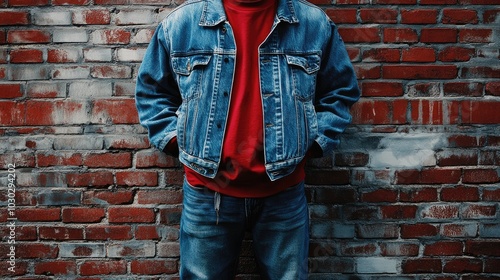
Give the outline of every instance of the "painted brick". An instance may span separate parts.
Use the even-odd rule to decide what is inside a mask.
[[[359,273],[398,273],[398,268],[401,264],[400,260],[378,257],[371,257],[367,258],[356,258],[356,271]]]
[[[387,242],[380,245],[381,249],[381,254],[384,256],[418,256],[419,252],[419,244],[415,243],[392,242]]]
[[[57,227],[47,227],[43,226],[45,227],[39,227],[39,235],[40,239],[47,240],[54,240],[58,241],[69,240],[84,240],[83,229],[79,228]]]
[[[104,139],[104,145],[106,149],[146,149],[151,146],[147,137],[143,135],[135,136],[129,136],[125,135],[123,136],[109,136]],[[161,167],[167,167],[166,165]],[[172,167],[173,165],[169,166]]]
[[[108,62],[112,61],[112,49],[106,48],[93,48],[89,49],[84,49],[84,58],[86,62]]]
[[[93,110],[91,114],[92,118],[92,122],[97,123],[103,123],[126,124],[133,124],[138,123],[138,118],[135,107],[135,101],[132,99],[118,99],[114,100],[95,100],[93,103]],[[129,114],[124,114],[121,112],[132,112]]]
[[[65,190],[66,191],[47,190],[38,192],[37,199],[39,205],[50,206],[74,205],[79,205],[81,201],[81,191],[71,191]],[[63,220],[64,218],[64,211],[63,213]]]
[[[69,97],[81,99],[89,99],[107,97],[112,97],[112,84],[109,82],[102,82],[88,81],[86,82],[75,82],[70,84],[68,93]]]
[[[14,44],[28,44],[45,43],[49,43],[51,40],[51,35],[49,32],[37,30],[14,30],[16,31],[11,31],[7,32],[7,42]]]
[[[156,244],[150,240],[150,242],[144,241],[127,241],[129,242],[115,244],[111,244],[107,246],[107,253],[108,257],[115,258],[138,257],[144,258],[147,257],[154,257],[156,253]]]
[[[135,95],[135,88],[136,86],[134,82],[124,82],[116,81],[114,84],[114,96],[127,96],[131,97]]]
[[[74,29],[57,29],[53,31],[53,42],[56,43],[84,43],[88,42],[89,39],[86,30],[80,29],[76,29],[72,28]]]
[[[477,236],[478,231],[478,227],[477,224],[471,223],[454,223],[452,224],[443,224],[441,227],[441,235],[448,237],[473,237]]]
[[[60,25],[71,25],[71,12],[67,11],[61,11],[45,12],[39,11],[32,14],[33,21],[35,25],[53,26]]]
[[[47,55],[47,62],[52,63],[75,63],[79,61],[81,57],[80,51],[77,49],[72,49],[66,48],[68,49],[49,49]]]
[[[64,243],[59,244],[60,254],[59,256],[63,258],[100,258],[105,257],[106,253],[105,248],[105,244],[95,243],[85,242],[87,243],[66,243],[62,242]]]
[[[127,66],[115,66],[112,65],[108,66],[98,66],[92,67],[91,73],[91,77],[104,79],[109,78],[113,78],[122,79],[131,78],[132,72],[131,68]]]
[[[26,66],[22,65],[24,66],[12,66],[10,70],[10,72],[9,79],[12,80],[16,81],[27,80],[45,80],[49,78],[49,72],[47,67],[43,66]]]
[[[90,70],[88,66],[69,66],[65,67],[57,67],[52,70],[51,75],[52,79],[66,80],[73,79],[86,79],[88,78],[90,74]]]
[[[119,25],[143,25],[152,24],[155,22],[155,18],[152,10],[151,10],[132,9],[134,10],[121,10],[117,13],[116,18],[116,24]]]
[[[118,49],[116,54],[117,60],[117,61],[126,62],[141,62],[143,58],[146,51],[146,49],[142,48],[127,49],[121,48],[119,49]]]
[[[88,192],[84,192],[83,197],[83,204],[111,205],[130,204],[134,201],[134,193],[130,191],[90,191]]]
[[[420,214],[422,218],[427,219],[454,219],[458,218],[459,212],[459,207],[455,205],[450,205],[446,204],[446,205],[435,204],[433,205],[429,205],[421,207],[421,212]]]
[[[109,24],[111,20],[111,15],[109,10],[103,9],[93,9],[91,10],[82,10],[74,11],[72,15],[72,20],[73,24],[80,25],[105,25]]]
[[[397,225],[391,224],[371,224],[367,225],[357,225],[357,229],[356,231],[358,237],[363,239],[374,238],[398,238],[399,234],[399,229]]]
[[[463,204],[460,210],[460,214],[463,219],[482,219],[495,218],[495,217],[497,213],[496,206],[492,204],[480,205],[482,204]]]
[[[99,137],[91,136],[67,136],[63,138],[56,138],[54,141],[54,149],[57,150],[98,150],[102,149],[103,145],[103,138]]]
[[[493,42],[493,30],[491,29],[461,29],[459,32],[459,41],[463,43],[488,43]]]
[[[157,253],[159,257],[176,258],[180,256],[180,244],[176,242],[161,242],[157,245],[158,249]]]
[[[115,29],[111,30],[97,30],[91,33],[91,41],[95,44],[99,45],[118,44],[127,44],[130,42],[130,38],[131,36],[130,32],[122,29]]]
[[[35,98],[49,98],[62,97],[66,97],[66,83],[60,83],[52,82],[48,83],[40,82],[30,82],[27,86],[26,92],[28,97]]]

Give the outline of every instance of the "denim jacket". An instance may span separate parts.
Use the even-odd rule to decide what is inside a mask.
[[[149,45],[138,73],[136,88],[136,103],[141,124],[148,129],[150,142],[162,151],[173,137],[177,137],[179,149],[179,160],[189,168],[209,178],[214,178],[219,166],[231,94],[237,49],[231,27],[227,20],[221,0],[193,0],[185,3],[170,13],[159,25]],[[310,147],[316,142],[324,154],[329,153],[339,143],[338,136],[351,121],[350,106],[359,99],[360,94],[354,71],[344,45],[335,26],[321,9],[302,0],[279,0],[276,16],[270,33],[259,48],[260,72],[260,83],[263,113],[264,154],[266,171],[272,181],[292,173],[298,163],[302,161]]]

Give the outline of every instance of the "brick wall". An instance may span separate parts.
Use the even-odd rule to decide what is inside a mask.
[[[333,0],[315,0],[338,25],[358,74],[363,97],[353,109],[354,123],[343,137],[341,145],[334,155],[310,161],[307,172],[307,192],[310,203],[311,229],[310,267],[312,279],[424,279],[457,280],[500,279],[500,119],[499,8],[497,0]],[[0,233],[0,277],[16,276],[20,279],[154,279],[176,279],[179,253],[178,228],[181,209],[181,184],[183,176],[178,161],[151,148],[145,131],[138,123],[133,97],[135,77],[143,54],[156,25],[179,2],[150,0],[3,0],[0,4]],[[251,242],[247,239],[241,256],[240,279],[253,279],[255,267],[251,252]],[[12,248],[15,254],[15,270],[9,272]],[[15,209],[9,190],[15,188]]]

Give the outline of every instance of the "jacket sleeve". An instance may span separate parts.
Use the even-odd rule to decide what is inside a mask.
[[[329,154],[339,143],[339,136],[351,122],[350,108],[360,97],[360,92],[354,70],[343,42],[334,24],[330,21],[330,34],[329,39],[323,51],[322,58],[321,67],[318,74],[316,87],[315,106],[318,122],[318,137],[315,139],[321,148],[323,156]]]
[[[156,147],[168,153],[171,153],[166,148],[167,144],[176,136],[177,117],[176,113],[182,102],[181,96],[171,68],[170,57],[168,46],[168,42],[165,29],[160,24],[156,30],[148,47],[137,75],[135,99],[141,125],[147,128],[150,142]]]

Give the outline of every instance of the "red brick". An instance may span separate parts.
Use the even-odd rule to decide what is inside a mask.
[[[83,240],[83,229],[79,228],[56,227],[39,227],[39,235],[40,239],[47,240],[59,240],[57,241],[66,240]]]
[[[105,216],[105,210],[101,208],[66,208],[62,210],[63,222],[68,223],[91,223],[100,222]]]
[[[385,205],[380,207],[381,209],[381,214],[383,219],[414,219],[416,216],[417,211],[417,207],[413,205]]]
[[[20,243],[16,245],[16,258],[23,259],[52,259],[57,258],[59,252],[59,248],[55,245],[50,245],[38,243]]]
[[[439,231],[439,230],[436,225],[426,224],[405,224],[401,225],[401,237],[405,239],[417,238],[428,237],[433,237],[438,235]]]
[[[335,155],[335,166],[347,166],[354,167],[365,166],[368,164],[369,160],[369,155],[365,153],[340,153]]]
[[[15,49],[17,50],[12,50],[10,53],[10,62],[13,63],[42,63],[43,61],[43,53],[41,50],[35,49]]]
[[[483,200],[486,201],[500,201],[500,188],[494,188],[492,189],[487,189],[483,190]]]
[[[96,44],[129,44],[131,35],[130,32],[122,29],[113,29],[109,30],[98,30],[94,32],[95,36],[97,39]]]
[[[52,5],[88,5],[92,2],[89,0],[52,0]]]
[[[363,55],[362,60],[365,62],[399,62],[400,58],[400,52],[398,49],[382,48],[376,48],[374,49],[370,49],[363,52]]]
[[[366,256],[375,255],[373,254],[377,251],[377,247],[375,244],[371,244],[361,243],[362,244],[354,243],[342,243],[340,247],[340,253],[344,256]]]
[[[156,171],[122,171],[120,172],[116,172],[116,181],[118,185],[133,186],[158,186],[158,175]]]
[[[486,219],[493,218],[495,217],[497,213],[496,206],[494,205],[484,205],[472,204],[468,204],[461,209],[461,217],[464,219]]]
[[[424,43],[456,43],[457,41],[457,36],[458,32],[456,29],[446,28],[425,28],[421,30],[421,34],[420,41]]]
[[[142,225],[138,225],[135,232],[135,238],[138,240],[160,240],[161,238],[159,231],[157,226]]]
[[[398,198],[398,191],[393,189],[379,189],[370,192],[362,193],[361,196],[361,201],[364,202],[396,202]]]
[[[12,30],[7,32],[7,42],[14,44],[21,44],[42,43],[49,43],[51,38],[51,34],[45,31],[35,30]]]
[[[99,10],[86,10],[81,12],[81,19],[79,16],[78,18],[76,13],[73,14],[73,22],[77,24],[98,25],[105,25],[109,24],[111,20],[111,16],[109,11],[107,10],[97,9]]]
[[[80,275],[84,276],[99,275],[125,275],[127,272],[127,261],[123,260],[116,260],[118,261],[110,260],[103,261],[86,261],[80,265]]]
[[[475,240],[467,240],[465,246],[465,253],[475,256],[482,256],[493,257],[491,256],[499,257],[500,255],[500,241],[496,240],[489,241]]]
[[[105,187],[113,184],[113,173],[104,171],[98,171],[100,172],[78,173],[70,173],[66,175],[68,186],[73,187]]]
[[[25,25],[29,24],[29,12],[23,11],[7,11],[3,10],[5,11],[0,11],[0,26],[17,25]]]
[[[38,167],[61,166],[80,166],[82,163],[82,155],[79,153],[67,153],[47,154],[39,153],[36,155]]]
[[[161,168],[176,167],[177,163],[174,157],[168,156],[164,153],[158,150],[147,150],[145,151],[141,151],[136,154],[136,168],[163,167]]]
[[[475,201],[479,201],[479,192],[478,188],[474,187],[456,186],[458,187],[448,188],[443,188],[441,191],[441,200],[444,201],[456,202]]]
[[[334,22],[338,24],[343,23],[357,23],[357,9],[347,9],[331,8],[327,8],[325,11],[326,13],[333,21]]]
[[[381,255],[384,256],[417,256],[419,253],[419,246],[420,245],[411,243],[395,242],[389,242],[387,243],[381,243],[380,245]]]
[[[49,49],[47,53],[47,62],[52,63],[74,63],[78,62],[79,57],[73,56],[66,50],[60,49]]]
[[[381,77],[380,74],[381,65],[361,64],[357,64],[355,65],[354,66],[354,70],[355,68],[357,78],[361,80],[366,79],[378,79]]]
[[[411,110],[411,115],[412,123],[417,124],[431,124],[436,125],[443,124],[443,106],[441,101],[421,100],[417,100],[410,102]]]
[[[418,42],[418,37],[417,33],[414,29],[408,28],[385,28],[383,31],[383,41],[386,43],[414,43]]]
[[[384,5],[382,4],[389,5],[413,5],[417,3],[417,0],[374,0],[373,3],[374,4],[379,4]]]
[[[483,261],[479,259],[461,258],[457,258],[459,259],[455,259],[446,261],[443,270],[443,272],[448,273],[478,273],[482,272],[483,262]]]
[[[35,263],[35,274],[40,275],[63,275],[61,276],[75,275],[77,266],[75,261],[63,261],[57,260],[59,261],[49,261],[39,262]]]
[[[387,79],[441,79],[452,79],[457,78],[458,70],[457,66],[453,65],[384,65],[382,68],[382,76]]]
[[[456,241],[440,241],[429,244],[426,244],[424,248],[424,255],[429,256],[458,256],[463,254],[463,246],[462,242]]]
[[[132,231],[131,226],[127,225],[92,225],[85,228],[85,236],[87,240],[128,240],[132,239]]]
[[[402,59],[401,57],[402,62],[434,62],[436,61],[436,57],[435,52],[433,48],[419,47],[414,47],[416,48],[404,49],[402,52]]]
[[[491,29],[461,29],[459,32],[459,42],[462,43],[489,43],[493,42],[493,30]]]
[[[138,275],[151,275],[168,274],[172,274],[177,272],[177,262],[172,260],[131,260],[131,273]]]
[[[114,207],[108,209],[108,221],[111,223],[151,223],[155,221],[155,214],[153,209],[149,208],[120,207]]]
[[[379,28],[369,27],[341,27],[338,31],[344,41],[348,43],[373,43],[380,42]]]
[[[25,117],[25,104],[21,102],[9,101],[0,101],[0,124],[3,126],[10,126],[23,125],[25,120],[24,115]]]
[[[181,211],[183,211],[179,208],[166,208],[164,209],[160,209],[160,224],[173,225],[179,225],[180,223]]]
[[[399,184],[450,184],[459,183],[461,176],[461,170],[455,169],[426,169],[421,171],[415,170],[406,170],[396,171],[396,182]]]
[[[500,13],[500,9],[494,9],[492,10],[488,10],[484,11],[483,16],[483,23],[489,24],[490,23],[494,23],[499,15]]]
[[[459,214],[459,210],[458,206],[453,205],[449,204],[433,204],[435,205],[430,205],[424,208],[421,212],[421,214],[422,218],[431,219],[454,219],[458,218]]]
[[[382,101],[362,100],[354,105],[352,109],[353,121],[354,124],[388,124],[392,123],[391,117],[392,115],[391,104],[390,102]]]
[[[8,0],[9,6],[45,6],[49,4],[49,0]]]
[[[103,66],[95,66],[91,68],[91,76],[95,78],[108,79],[106,78],[124,79],[131,78],[132,72],[131,68],[129,66],[117,65],[105,65]]]
[[[402,10],[401,13],[401,23],[406,24],[433,24],[437,23],[438,11],[435,9],[414,9],[412,10]]]
[[[361,84],[362,93],[364,97],[394,97],[403,95],[403,87],[402,83],[398,82],[368,82],[368,81]]]
[[[452,62],[469,61],[475,54],[475,50],[471,48],[459,47],[455,46],[451,46],[445,48],[439,52],[438,59],[439,61],[448,62]]]
[[[100,154],[89,154],[83,157],[83,165],[93,168],[107,168],[105,167],[114,168],[126,168],[131,167],[132,163],[132,157],[130,153],[126,152],[116,153],[111,153],[108,152]]]
[[[103,123],[124,124],[138,124],[138,117],[134,99],[105,100],[98,99],[93,101],[93,109],[92,114],[94,118],[97,123]],[[125,115],[124,112],[129,112]]]
[[[476,136],[462,135],[452,135],[448,137],[449,147],[453,148],[454,147],[463,148],[467,148],[478,147],[478,140]]]
[[[157,190],[153,191],[137,191],[137,202],[140,204],[164,204],[169,205],[182,203],[182,192],[179,190]]]
[[[475,10],[463,9],[453,9],[449,8],[447,9],[443,9],[442,23],[447,24],[477,24],[478,22],[478,18],[477,13]]]
[[[463,67],[462,70],[462,77],[465,78],[500,78],[500,67],[496,66],[491,67],[489,66],[474,66],[470,67]]]
[[[22,209],[16,209],[16,216],[20,221],[27,222],[51,222],[60,221],[61,219],[60,215],[61,209],[57,208],[24,208]]]
[[[428,202],[437,201],[438,195],[437,188],[424,187],[422,188],[408,188],[410,189],[405,188],[400,191],[400,201],[403,202]]]
[[[495,258],[497,259],[486,259],[485,261],[484,272],[489,273],[500,273],[500,258]]]
[[[362,23],[397,23],[398,11],[393,9],[382,8],[374,9],[369,9],[364,8],[360,9],[360,16]]]
[[[134,197],[134,193],[131,191],[92,191],[84,193],[83,202],[85,204],[109,204],[113,205],[128,204],[132,204]]]
[[[15,98],[22,97],[23,95],[23,91],[21,85],[22,84],[0,84],[0,98]],[[0,118],[1,120],[1,116],[0,114]]]
[[[486,95],[499,96],[500,96],[500,82],[488,82],[486,85],[485,91]]]
[[[454,238],[459,237],[473,237],[477,236],[478,229],[476,224],[460,224],[454,223],[452,224],[443,224],[441,230],[441,234],[446,237],[450,237]]]
[[[404,274],[425,273],[440,273],[442,270],[442,264],[440,259],[407,259],[409,260],[404,260],[402,264],[402,269]]]
[[[483,95],[483,88],[484,88],[482,83],[472,82],[454,82],[452,83],[445,83],[443,87],[444,95],[447,96],[462,96],[475,97],[479,97]]]
[[[465,171],[464,169],[463,182],[466,183],[496,183],[500,181],[500,177],[499,173],[497,169],[466,169]]]

